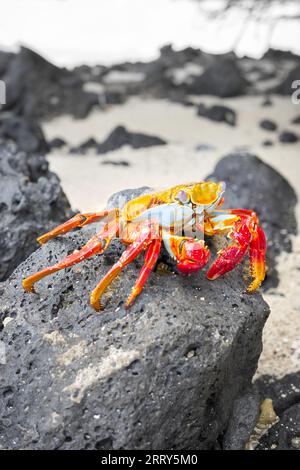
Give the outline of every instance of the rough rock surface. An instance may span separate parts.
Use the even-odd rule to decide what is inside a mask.
[[[211,120],[218,122],[225,122],[232,126],[236,126],[236,112],[232,109],[226,106],[220,105],[214,105],[210,107],[206,107],[204,104],[200,104],[197,109],[197,115],[202,117],[206,117]]]
[[[261,397],[256,388],[252,386],[242,396],[235,400],[229,423],[222,441],[222,450],[243,450],[249,439],[257,422],[260,412]]]
[[[28,153],[39,152],[45,153],[50,149],[46,141],[42,130],[39,124],[33,120],[24,118],[21,116],[10,115],[5,117],[0,117],[0,137],[3,139],[9,139],[13,140],[21,151],[30,152]]]
[[[267,262],[268,269],[266,279],[262,286],[267,287],[274,287],[278,285],[278,277],[276,269],[276,259],[282,251],[290,252],[292,247],[291,237],[297,233],[297,223],[295,215],[295,208],[297,201],[297,197],[295,192],[286,179],[274,169],[260,160],[258,157],[250,154],[229,154],[218,163],[213,173],[210,177],[216,180],[227,182],[227,187],[225,195],[225,207],[252,209],[256,211],[260,217],[260,221],[268,239]]]
[[[106,309],[98,315],[88,304],[89,293],[103,275],[118,258],[123,249],[118,241],[113,242],[107,253],[44,280],[37,287],[38,295],[24,294],[20,284],[23,276],[54,262],[81,245],[95,231],[92,226],[81,232],[66,235],[43,246],[26,260],[3,285],[0,312],[3,329],[0,335],[3,353],[0,367],[2,396],[0,418],[1,422],[0,445],[3,448],[47,449],[213,449],[218,438],[225,430],[234,401],[248,389],[261,351],[261,333],[268,314],[268,308],[258,293],[250,297],[245,293],[240,268],[217,282],[208,282],[203,273],[189,277],[174,274],[164,275],[154,271],[144,290],[130,310],[124,310],[123,305],[141,265],[140,259],[130,265],[112,287],[106,297]],[[119,202],[119,194],[110,200],[110,205]],[[130,190],[123,198],[132,197],[134,192]]]
[[[10,144],[0,140],[0,272],[0,280],[5,279],[13,270],[16,266],[38,247],[35,239],[41,233],[69,217],[71,213],[69,204],[60,186],[58,177],[49,171],[46,159],[42,156],[36,154],[32,155],[20,152],[15,144]]]
[[[103,154],[117,149],[125,145],[129,145],[135,149],[153,146],[160,145],[165,145],[166,141],[158,137],[147,135],[140,133],[129,132],[126,128],[122,126],[117,126],[111,133],[104,142],[98,145],[97,150],[97,154]]]
[[[279,450],[300,450],[300,372],[289,374],[280,379],[269,376],[264,376],[258,379],[255,384],[258,388],[262,397],[267,397],[272,399],[275,412],[279,417],[279,422],[272,427],[265,436],[263,436],[257,448],[264,450],[276,449]]]

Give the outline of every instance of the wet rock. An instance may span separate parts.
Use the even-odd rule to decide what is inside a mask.
[[[50,151],[60,149],[66,146],[67,144],[67,142],[63,139],[59,137],[56,137],[54,138],[48,142],[48,143],[50,150]]]
[[[269,131],[275,131],[277,128],[277,124],[273,121],[267,119],[263,119],[259,124],[262,129]]]
[[[137,133],[129,132],[126,128],[122,126],[117,126],[111,133],[104,142],[98,145],[97,150],[97,154],[104,154],[111,151],[115,150],[125,145],[129,145],[135,149],[153,146],[160,145],[165,145],[166,141],[158,137],[147,135],[141,133]]]
[[[218,163],[211,178],[225,181],[227,185],[225,196],[225,207],[252,209],[259,215],[262,226],[266,233],[268,242],[267,259],[268,270],[266,279],[263,284],[265,288],[278,286],[278,275],[276,269],[276,259],[282,251],[291,252],[292,246],[291,237],[297,233],[297,224],[295,214],[295,207],[297,203],[297,195],[286,179],[271,167],[252,154],[243,153],[229,154]]]
[[[71,213],[69,204],[60,186],[57,176],[49,171],[45,157],[36,154],[32,155],[19,151],[16,145],[0,141],[0,211],[1,215],[0,222],[0,280],[5,279],[13,270],[16,266],[38,247],[36,237],[44,231],[66,219]]]
[[[144,290],[130,310],[124,310],[124,300],[128,294],[141,266],[141,259],[131,264],[111,288],[105,310],[97,315],[88,304],[89,293],[112,264],[117,261],[123,248],[117,240],[102,257],[96,257],[72,269],[43,280],[38,286],[38,296],[25,294],[20,285],[23,276],[54,262],[83,244],[96,230],[91,226],[80,232],[66,235],[43,246],[21,265],[4,285],[0,309],[0,317],[4,325],[0,338],[6,349],[6,364],[0,365],[2,396],[0,418],[6,429],[0,435],[0,447],[5,448],[46,449],[209,449],[215,447],[217,439],[225,430],[235,400],[248,389],[261,351],[261,332],[268,314],[268,308],[258,293],[252,296],[245,295],[240,267],[217,283],[207,281],[203,273],[189,277],[173,274],[163,276],[154,271]],[[109,204],[142,193],[142,187],[136,194],[132,189],[113,196]]]
[[[260,412],[261,397],[255,387],[251,387],[249,390],[235,401],[228,426],[222,441],[222,446],[223,450],[243,450],[249,439],[257,422]]]
[[[187,92],[193,94],[201,95],[205,94],[223,97],[231,97],[245,94],[247,86],[247,82],[243,77],[236,61],[228,60],[219,60],[207,67],[203,74],[194,78],[193,82],[186,86]]]
[[[283,143],[296,143],[299,139],[297,135],[293,132],[289,131],[283,131],[279,136],[279,141]]]
[[[31,119],[27,119],[19,116],[10,115],[0,118],[0,138],[13,140],[17,145],[20,150],[31,153],[36,152],[47,152],[49,149],[42,130],[38,123]]]
[[[66,69],[57,67],[52,64],[39,55],[28,48],[22,47],[19,53],[11,60],[3,77],[6,84],[7,99],[3,109],[12,110],[18,114],[35,118],[49,118],[63,114],[70,114],[77,118],[85,118],[93,106],[97,105],[98,101],[97,94],[83,91],[83,83],[79,75]]]
[[[218,122],[225,122],[232,126],[236,126],[236,112],[232,109],[226,106],[220,105],[214,105],[210,107],[207,107],[203,104],[199,104],[197,111],[197,115],[202,117],[206,117],[211,120]]]

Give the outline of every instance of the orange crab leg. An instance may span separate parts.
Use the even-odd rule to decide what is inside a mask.
[[[240,263],[246,254],[250,244],[251,240],[251,233],[249,229],[245,223],[239,221],[234,223],[233,231],[229,235],[233,242],[224,249],[219,252],[219,256],[209,269],[207,273],[207,278],[210,280],[215,280],[220,276],[230,271],[239,263]]]
[[[251,274],[253,278],[252,283],[248,287],[246,292],[250,293],[254,292],[261,284],[265,277],[265,268],[266,262],[265,258],[266,252],[266,238],[264,233],[260,226],[257,226],[252,238],[250,245],[250,264]]]
[[[147,280],[155,265],[159,255],[161,247],[161,239],[156,239],[151,243],[147,249],[145,256],[145,260],[144,265],[141,270],[139,275],[132,289],[131,293],[126,302],[125,307],[128,308],[139,294],[142,290]]]
[[[79,250],[75,251],[56,264],[46,268],[26,278],[22,282],[23,288],[28,292],[35,293],[34,284],[43,278],[58,271],[72,266],[96,254],[103,253],[108,246],[112,238],[116,235],[117,229],[115,222],[108,224],[98,233],[94,236]]]
[[[40,236],[37,240],[41,245],[47,242],[51,239],[59,235],[64,234],[77,227],[82,227],[89,224],[97,222],[104,218],[109,216],[111,218],[113,215],[117,217],[117,209],[110,210],[106,210],[99,212],[78,214],[73,217],[64,223],[56,227],[52,230]]]
[[[90,298],[90,302],[94,309],[98,311],[102,308],[100,301],[103,295],[107,288],[123,269],[135,259],[142,251],[148,247],[149,243],[151,243],[153,234],[155,233],[153,229],[153,224],[146,223],[142,230],[139,236],[123,253],[119,260],[118,260],[101,280],[93,291]]]

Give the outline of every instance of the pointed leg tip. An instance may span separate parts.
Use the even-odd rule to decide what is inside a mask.
[[[27,278],[22,280],[22,285],[24,290],[29,293],[36,293],[35,289],[33,285],[34,284],[28,283]]]

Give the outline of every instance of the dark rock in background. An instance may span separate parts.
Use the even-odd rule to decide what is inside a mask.
[[[289,131],[283,131],[279,136],[279,141],[283,143],[296,143],[299,139],[297,135],[293,132]]]
[[[48,171],[48,164],[44,156],[21,152],[15,144],[0,142],[0,272],[0,280],[6,279],[16,266],[38,247],[36,240],[37,236],[63,221],[71,215],[69,203],[60,186],[58,176]]]
[[[269,140],[266,140],[262,142],[263,146],[270,147],[268,146],[272,146],[274,145],[273,141]]]
[[[49,62],[39,55],[28,48],[22,47],[19,53],[10,61],[2,78],[6,84],[6,88],[7,98],[6,103],[3,107],[4,110],[11,110],[18,114],[32,118],[48,118],[63,114],[70,114],[77,118],[85,118],[93,106],[98,104],[98,98],[96,94],[84,91],[83,87],[83,83],[79,76],[72,72],[62,68],[57,67]]]
[[[236,126],[236,112],[232,109],[226,106],[220,105],[214,105],[210,107],[205,106],[204,104],[200,104],[197,109],[197,115],[202,117],[206,117],[211,120],[218,122],[225,122],[232,126]]]
[[[296,117],[295,117],[292,122],[294,124],[300,124],[300,115]]]
[[[88,151],[93,149],[96,150],[98,145],[97,141],[92,137],[83,142],[78,146],[77,147],[73,147],[70,149],[70,153],[75,154],[81,154],[83,155],[87,153]]]
[[[292,85],[294,81],[299,80],[300,74],[300,64],[295,67],[295,68],[291,70],[283,81],[276,87],[275,92],[276,92],[283,95],[290,95],[292,94],[294,90],[292,87]]]
[[[191,94],[203,95],[204,94],[222,97],[231,97],[245,94],[247,86],[247,81],[242,75],[236,61],[228,60],[218,60],[206,69],[203,74],[194,78],[194,81],[187,86],[187,92]]]
[[[26,119],[21,116],[10,115],[3,117],[0,114],[0,138],[5,139],[11,139],[16,143],[19,150],[31,153],[38,152],[45,153],[50,149],[45,139],[42,129],[38,123],[31,119]]]
[[[252,209],[256,211],[259,216],[261,225],[265,231],[268,240],[267,261],[268,269],[266,279],[263,284],[264,288],[274,287],[278,285],[278,275],[276,269],[276,259],[282,251],[291,252],[292,246],[291,237],[297,233],[297,223],[295,215],[295,207],[297,203],[297,195],[286,179],[274,169],[252,154],[231,154],[222,159],[217,165],[213,173],[210,177],[216,180],[227,182],[227,189],[225,195],[225,207]]]
[[[48,142],[48,144],[50,151],[60,149],[66,146],[67,144],[67,142],[63,139],[59,137],[56,137],[54,138]]]
[[[126,167],[130,166],[129,162],[124,160],[115,160],[117,161],[111,160],[104,160],[106,161],[102,161],[101,164],[104,165],[121,166]]]
[[[268,119],[263,119],[259,124],[262,129],[269,131],[275,131],[277,128],[277,124],[275,122]]]
[[[160,145],[165,145],[166,141],[158,137],[147,135],[141,133],[137,133],[129,132],[126,128],[122,126],[117,126],[111,133],[104,142],[98,145],[97,150],[97,154],[104,154],[111,151],[115,150],[125,145],[129,145],[135,149],[153,146]]]
[[[234,401],[248,390],[261,350],[261,332],[268,314],[268,308],[258,293],[252,296],[243,293],[244,287],[239,268],[217,283],[206,281],[204,273],[188,277],[172,274],[168,276],[154,273],[131,310],[124,311],[123,305],[141,265],[141,260],[132,263],[110,289],[110,299],[104,311],[98,314],[88,305],[89,293],[112,264],[116,262],[124,248],[116,240],[104,255],[85,262],[70,270],[61,272],[39,283],[36,296],[23,293],[21,286],[21,278],[59,259],[81,245],[96,231],[91,228],[61,237],[43,246],[20,266],[3,286],[0,315],[4,327],[0,335],[0,340],[6,349],[5,363],[0,364],[2,397],[0,416],[4,427],[0,437],[0,448],[49,449],[209,449],[214,447],[217,439],[225,430]],[[137,192],[130,190],[121,192],[124,201],[145,191],[141,187]],[[110,199],[109,206],[119,201],[120,193]]]

